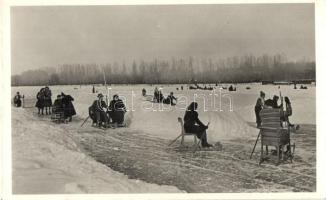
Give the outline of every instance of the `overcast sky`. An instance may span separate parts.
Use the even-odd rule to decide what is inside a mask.
[[[26,70],[71,63],[101,63],[126,61],[127,63],[133,60],[160,58],[166,59],[191,56],[199,58],[224,58],[230,56],[239,56],[247,54],[257,55],[283,53],[287,56],[288,60],[296,60],[304,58],[311,60],[315,60],[314,4],[261,4],[259,5],[179,5],[147,6],[65,6],[15,7],[11,7],[12,73],[16,74]]]

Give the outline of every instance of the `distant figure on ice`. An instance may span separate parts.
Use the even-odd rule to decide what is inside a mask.
[[[142,96],[146,96],[146,89],[144,87],[142,90]]]
[[[95,88],[93,84],[92,93],[95,93]]]
[[[46,86],[44,90],[44,105],[46,113],[46,115],[51,114],[52,100],[51,98],[52,94],[52,93],[48,86]]]
[[[274,108],[281,108],[283,107],[283,103],[282,102],[279,106],[278,103],[279,97],[275,95],[274,94],[273,99],[269,99],[265,101],[265,106],[271,107]]]
[[[98,100],[95,100],[92,105],[93,106],[89,107],[89,115],[92,120],[93,120],[93,124],[95,124],[99,127],[103,126],[104,128],[108,128],[109,118],[105,110],[104,109],[109,107],[107,105],[103,99],[104,96],[100,93],[98,95]]]
[[[181,86],[181,90],[183,90],[183,86]]]
[[[64,116],[65,120],[71,122],[72,120],[72,116],[76,115],[76,112],[74,107],[72,101],[74,101],[73,97],[70,96],[72,95],[66,95],[62,92],[61,94],[62,98],[62,102],[64,109]]]
[[[162,93],[161,89],[159,89],[156,87],[154,91],[154,102],[160,103],[163,102],[164,97]]]
[[[113,99],[110,103],[109,108],[109,116],[111,117],[112,121],[112,123],[117,123],[119,125],[123,125],[124,123],[124,116],[126,112],[126,108],[122,100],[121,100],[117,94],[116,93],[113,97]]]
[[[199,120],[197,111],[196,111],[198,107],[198,103],[196,102],[192,102],[188,107],[185,113],[184,120],[184,127],[186,132],[191,133],[195,133],[199,139],[200,137],[201,139],[202,148],[203,147],[211,147],[212,145],[207,142],[207,137],[206,130],[208,129],[208,125],[205,125]]]
[[[173,106],[177,104],[172,100],[178,101],[177,100],[177,99],[173,94],[173,92],[170,92],[170,96],[169,94],[168,97],[163,100],[164,105],[165,104],[169,104]]]
[[[17,92],[14,98],[14,105],[17,107],[21,107],[22,103],[21,98],[24,98],[19,94],[21,93]]]
[[[265,100],[265,93],[262,91],[260,91],[260,96],[257,100],[256,102],[255,109],[256,121],[257,127],[258,129],[261,125],[261,121],[262,122],[260,117],[260,113],[259,115],[260,111],[264,108]]]
[[[236,87],[232,87],[234,86],[232,85],[227,89],[230,91],[236,91]]]
[[[158,101],[159,97],[159,91],[157,87],[155,87],[154,92],[154,102],[160,102]]]
[[[35,105],[38,109],[38,114],[42,114],[43,116],[44,112],[43,114],[44,106],[44,95],[45,91],[44,93],[45,88],[41,88],[39,92],[38,92],[36,96],[37,100],[36,105]]]

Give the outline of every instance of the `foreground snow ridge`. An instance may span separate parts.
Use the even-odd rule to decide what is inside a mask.
[[[58,194],[81,193],[153,193],[162,192],[175,193],[181,191],[175,187],[169,186],[162,186],[154,184],[150,184],[143,181],[128,179],[128,177],[109,168],[86,155],[79,149],[73,139],[72,133],[53,124],[47,123],[48,119],[42,120],[36,116],[32,116],[31,110],[25,110],[18,108],[12,108],[12,128],[13,172],[13,194]]]

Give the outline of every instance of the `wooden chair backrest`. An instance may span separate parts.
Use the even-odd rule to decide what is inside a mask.
[[[260,111],[260,115],[262,122],[261,130],[262,129],[281,129],[281,110],[279,109],[269,108],[265,108]]]

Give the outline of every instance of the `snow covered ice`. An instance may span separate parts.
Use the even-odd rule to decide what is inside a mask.
[[[159,150],[147,156],[153,156],[153,165],[157,164],[155,158],[172,154],[164,141],[170,141],[180,134],[180,125],[177,121],[177,117],[183,117],[185,108],[194,98],[195,93],[199,104],[199,117],[205,123],[211,122],[208,131],[208,141],[212,143],[221,142],[224,147],[235,141],[239,143],[247,143],[247,149],[241,149],[249,152],[258,133],[258,129],[255,128],[255,115],[253,109],[260,90],[264,90],[267,99],[282,92],[282,96],[288,96],[292,102],[293,114],[290,118],[291,123],[316,125],[315,87],[309,85],[307,90],[294,90],[292,86],[282,86],[279,90],[277,86],[269,85],[263,86],[259,84],[236,84],[237,91],[233,92],[222,90],[224,95],[220,103],[218,98],[216,108],[212,110],[212,91],[192,90],[177,90],[181,85],[157,85],[163,88],[163,93],[166,97],[172,90],[179,101],[176,107],[167,107],[165,104],[163,112],[160,104],[153,104],[141,95],[141,89],[145,88],[148,94],[152,94],[156,85],[110,85],[109,101],[116,92],[123,98],[129,110],[125,116],[128,127],[114,130],[110,129],[103,131],[92,128],[90,119],[81,128],[80,125],[88,115],[88,108],[96,98],[97,94],[92,93],[92,86],[51,86],[52,94],[52,100],[62,92],[69,94],[75,99],[74,103],[77,113],[72,123],[59,125],[51,122],[49,117],[37,117],[36,108],[12,108],[13,166],[13,193],[132,193],[155,192],[175,192],[194,191],[193,188],[175,184],[169,180],[163,180],[156,182],[141,171],[146,168],[151,169],[150,163],[139,163],[128,156],[127,149],[131,154],[134,146],[135,152],[148,153],[146,149],[141,149],[141,141],[147,142],[142,146]],[[19,90],[28,99],[35,99],[36,93],[42,87],[29,87],[12,87],[12,94]],[[268,191],[283,191],[295,190],[296,185],[286,186],[275,184],[270,184]],[[112,169],[125,173],[125,166],[119,166],[120,162],[126,165],[134,160],[135,174],[127,174],[128,176],[112,170]],[[268,189],[257,183],[257,188],[239,188],[239,191],[264,191]],[[304,160],[315,156],[299,148],[297,154]],[[96,86],[96,90],[106,95],[106,90],[104,86]],[[232,185],[229,190],[223,187],[216,189],[215,192],[226,191],[234,191]],[[119,139],[109,134],[115,134],[122,138],[126,138],[115,143],[111,141]],[[103,158],[105,152],[115,152],[108,157]],[[315,186],[308,186],[302,189],[313,190]],[[195,161],[204,158],[196,154]],[[208,111],[204,110],[204,99],[205,95],[205,105]],[[214,187],[210,190],[205,192],[214,192]],[[186,152],[184,156],[193,156]],[[137,180],[137,176],[142,176],[141,180]],[[249,85],[251,90],[245,89]],[[183,153],[173,155],[177,157]],[[169,170],[169,163],[165,166]],[[142,161],[140,156],[138,162]],[[175,161],[171,166],[179,161]]]

